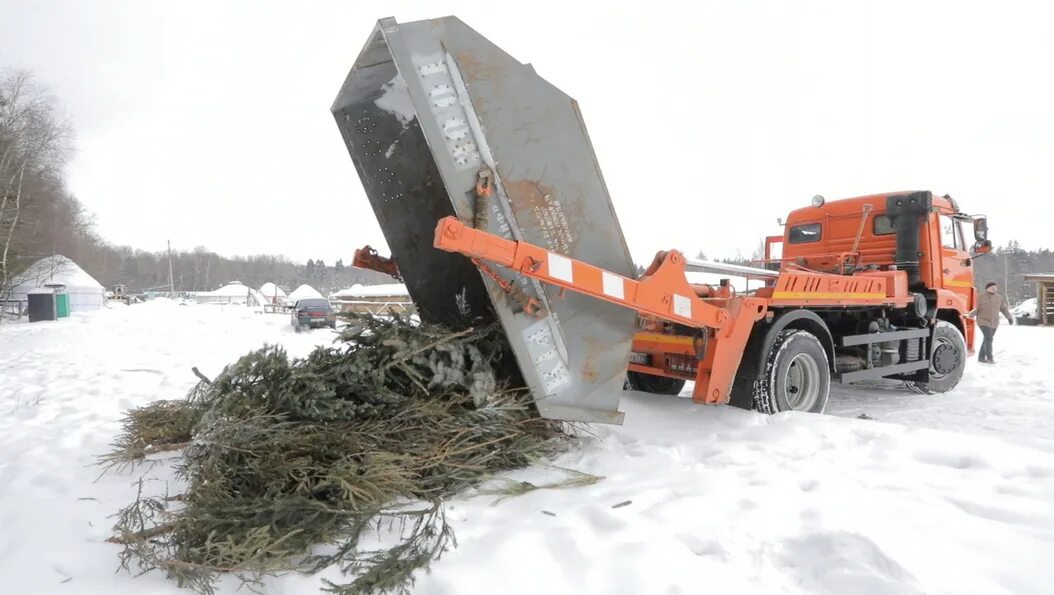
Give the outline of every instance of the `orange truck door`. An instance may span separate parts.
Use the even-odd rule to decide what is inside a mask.
[[[941,242],[942,248],[942,283],[943,287],[961,294],[967,299],[968,304],[972,307],[973,286],[972,265],[965,245],[960,222],[953,218],[946,215],[940,215]]]
[[[967,249],[961,221],[946,215],[939,215],[940,225],[942,288],[964,296],[967,306],[967,313],[974,308],[974,298],[975,292],[973,278],[973,270],[971,258]],[[967,346],[972,346],[972,326],[971,321],[966,321]]]

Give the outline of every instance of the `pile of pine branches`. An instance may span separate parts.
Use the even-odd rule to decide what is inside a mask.
[[[218,577],[229,573],[252,585],[267,575],[288,572],[314,572],[337,564],[350,580],[345,584],[327,583],[327,590],[345,595],[408,590],[415,570],[425,567],[453,543],[453,535],[443,516],[442,499],[504,470],[521,467],[561,450],[567,437],[561,424],[539,418],[527,391],[503,386],[495,371],[508,346],[496,328],[454,331],[395,318],[359,317],[334,347],[319,348],[303,359],[289,359],[281,348],[269,346],[244,356],[212,381],[203,379],[183,401],[163,401],[132,412],[105,463],[112,466],[130,465],[163,448],[184,449],[176,473],[187,485],[183,494],[147,496],[140,491],[136,501],[119,513],[113,540],[124,545],[120,560],[124,569],[163,570],[185,587],[212,594]],[[373,551],[363,545],[381,535],[395,545]]]

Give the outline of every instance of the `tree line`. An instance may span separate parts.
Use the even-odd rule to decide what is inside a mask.
[[[385,275],[348,266],[338,259],[333,265],[326,265],[323,260],[309,260],[306,264],[293,262],[283,256],[261,255],[242,257],[224,257],[201,246],[189,251],[173,251],[171,256],[173,285],[176,292],[209,291],[236,280],[256,289],[265,283],[272,282],[291,290],[305,283],[325,294],[356,284],[396,283],[394,279]],[[79,256],[68,255],[108,288],[115,284],[123,284],[131,294],[149,291],[167,291],[169,282],[169,260],[166,252],[156,253],[103,244]]]
[[[1036,297],[1036,284],[1025,280],[1026,274],[1043,273],[1054,273],[1054,251],[1048,249],[1024,250],[1015,239],[1005,245],[999,247],[989,254],[979,256],[973,260],[976,285],[979,291],[989,282],[995,282],[1000,286],[1000,290],[1011,305],[1018,304],[1026,299]]]
[[[79,245],[94,240],[89,219],[80,204],[64,186],[63,169],[71,152],[72,130],[67,120],[62,116],[55,100],[25,71],[4,74],[0,80],[0,290],[6,289],[13,281],[15,276],[40,257],[72,250]]]
[[[90,215],[65,185],[64,170],[72,153],[73,132],[56,99],[27,71],[0,72],[0,297],[16,281],[19,274],[40,259],[60,253],[72,259],[107,288],[120,283],[131,293],[169,289],[169,255],[108,244],[95,233]],[[347,266],[340,260],[329,266],[322,260],[295,263],[281,256],[224,257],[199,246],[193,250],[173,252],[170,260],[175,291],[207,291],[237,280],[255,288],[269,281],[292,288],[306,282],[324,293],[359,283],[372,284],[394,281],[384,275]]]

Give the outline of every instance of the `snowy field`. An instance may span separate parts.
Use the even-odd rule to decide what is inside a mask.
[[[418,578],[416,592],[432,594],[563,593],[632,594],[771,593],[1053,593],[1054,581],[1054,329],[1003,326],[997,335],[996,368],[970,363],[960,388],[946,395],[921,396],[899,390],[894,383],[874,383],[863,389],[836,387],[826,415],[792,414],[765,416],[724,407],[701,407],[683,399],[627,393],[622,401],[627,420],[623,427],[595,426],[595,436],[554,464],[605,477],[593,486],[535,492],[499,502],[484,496],[458,498],[447,507],[460,545]],[[160,399],[181,398],[194,383],[192,365],[211,376],[242,354],[267,342],[283,344],[295,356],[334,339],[331,330],[294,334],[286,316],[256,313],[241,307],[181,306],[164,301],[80,315],[62,322],[0,325],[0,592],[21,595],[60,593],[99,595],[186,593],[157,573],[136,577],[116,572],[118,546],[107,544],[113,513],[133,498],[138,473],[102,475],[94,462],[109,446],[124,410]],[[320,578],[295,576],[268,580],[265,593],[316,593]],[[517,479],[542,480],[553,472],[539,467],[512,474]],[[155,469],[148,484],[162,491],[169,473]],[[235,593],[236,583],[225,582],[221,591]]]

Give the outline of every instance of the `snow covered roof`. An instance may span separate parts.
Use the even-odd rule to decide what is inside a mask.
[[[286,293],[274,283],[268,282],[261,286],[259,290],[261,294],[268,298],[278,297],[282,298],[286,297]]]
[[[1054,281],[1054,273],[1037,273],[1033,274],[1026,274],[1025,277],[1026,281]]]
[[[349,288],[340,290],[330,295],[330,299],[369,297],[378,297],[409,296],[408,290],[404,284],[393,284],[365,285],[357,284]]]
[[[249,295],[251,290],[248,287],[241,283],[236,281],[228,284],[212,292],[207,292],[207,295],[222,297],[245,297]]]
[[[11,294],[21,294],[50,285],[60,284],[65,286],[66,292],[84,291],[97,292],[105,292],[104,287],[96,280],[70,259],[62,255],[55,255],[38,261],[21,274],[16,277],[11,289]]]
[[[302,284],[289,294],[288,300],[294,302],[301,299],[320,298],[324,298],[321,293],[312,287],[306,284]]]

